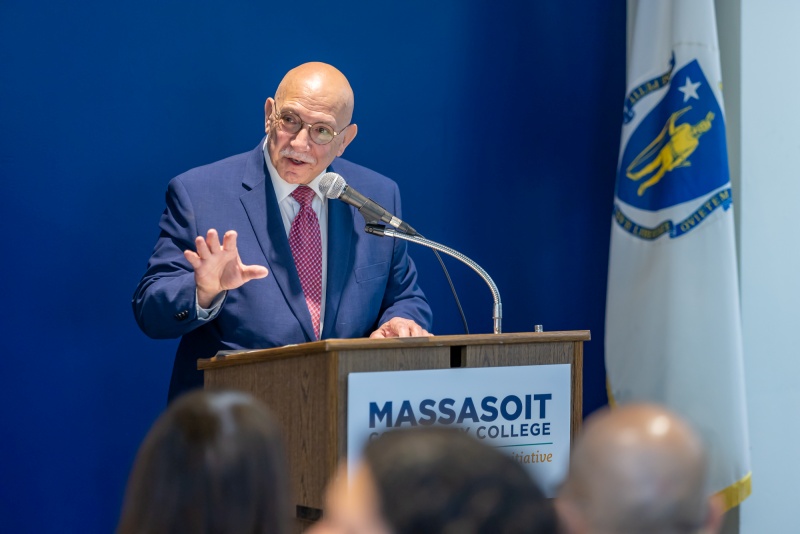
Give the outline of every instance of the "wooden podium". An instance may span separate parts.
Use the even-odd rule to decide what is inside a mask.
[[[394,339],[334,339],[270,349],[249,351],[199,360],[197,369],[204,370],[205,389],[234,389],[248,392],[267,403],[279,420],[285,437],[294,502],[297,506],[298,530],[302,530],[302,522],[316,520],[321,513],[325,485],[335,471],[338,460],[347,454],[347,375],[352,372],[362,372],[566,364],[571,364],[571,435],[574,440],[582,419],[582,390],[583,342],[590,339],[589,331],[551,332],[441,336]]]

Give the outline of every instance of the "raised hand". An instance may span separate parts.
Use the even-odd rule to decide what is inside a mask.
[[[398,317],[394,317],[382,325],[370,335],[370,338],[410,337],[427,336],[433,335],[421,327],[414,321],[409,319]]]
[[[244,265],[240,258],[237,247],[237,232],[230,230],[224,234],[221,246],[216,229],[210,229],[205,238],[198,236],[195,240],[197,252],[189,250],[184,251],[184,255],[194,269],[198,300],[198,304],[203,308],[208,308],[216,296],[226,290],[235,289],[253,279],[265,278],[269,273],[266,267],[258,265]]]

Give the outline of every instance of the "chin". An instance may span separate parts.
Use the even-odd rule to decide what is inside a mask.
[[[278,172],[282,179],[288,183],[293,184],[306,184],[313,180],[316,175],[309,171],[299,172],[293,168],[286,168]]]

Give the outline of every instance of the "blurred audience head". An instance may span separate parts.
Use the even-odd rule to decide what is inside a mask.
[[[119,534],[215,533],[282,534],[286,532],[290,515],[284,452],[278,427],[264,405],[249,395],[237,392],[215,392],[195,391],[182,396],[170,405],[154,424],[140,448],[130,476],[118,530]]]
[[[659,406],[642,404],[603,410],[589,418],[572,451],[569,474],[555,503],[565,529],[569,534],[600,533],[631,534],[678,534],[719,532],[722,512],[718,502],[707,497],[707,459],[702,441],[689,425],[676,415]]]
[[[417,428],[411,430],[391,431],[369,443],[349,482],[342,468],[330,486],[323,520],[316,526],[315,534],[520,534],[556,533],[555,511],[522,466],[506,455],[476,440],[460,430],[437,428]]]

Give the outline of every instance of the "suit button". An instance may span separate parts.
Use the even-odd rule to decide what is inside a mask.
[[[178,321],[182,321],[188,318],[189,314],[188,310],[184,310],[180,312],[175,314],[174,316]]]

